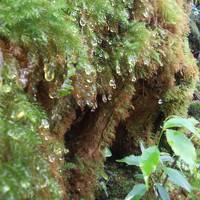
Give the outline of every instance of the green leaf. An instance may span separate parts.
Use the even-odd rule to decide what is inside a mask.
[[[130,155],[131,156],[127,156],[120,160],[117,160],[117,162],[122,162],[127,164],[128,165],[132,165],[139,166],[140,160],[140,156]]]
[[[171,155],[165,152],[161,152],[160,155],[160,161],[163,162],[172,162],[175,160],[170,156]]]
[[[160,159],[160,153],[157,147],[158,146],[154,146],[150,147],[144,150],[144,151],[141,156],[140,163],[140,167],[144,176],[144,181],[145,179],[146,184],[148,184],[148,179],[152,172],[154,172],[156,169]]]
[[[105,158],[113,156],[112,155],[112,153],[108,147],[106,147],[103,151],[103,155]]]
[[[166,121],[165,122],[163,128],[165,130],[171,128],[175,128],[180,127],[185,128],[194,134],[199,138],[200,138],[200,134],[199,134],[197,129],[196,129],[194,125],[195,125],[195,124],[194,120],[183,118],[178,116],[174,116],[176,117],[171,118]]]
[[[102,181],[99,183],[104,192],[106,196],[107,198],[108,196],[108,192],[106,184],[104,181]]]
[[[194,126],[198,125],[199,123],[199,121],[193,117],[187,119],[192,122]]]
[[[168,193],[164,187],[159,183],[156,183],[156,187],[159,194],[162,200],[170,200],[169,194]]]
[[[145,184],[138,184],[133,187],[133,188],[128,194],[125,198],[125,200],[138,200],[142,198],[147,190]]]
[[[184,175],[179,171],[175,169],[170,168],[166,168],[165,171],[165,172],[168,176],[168,179],[173,183],[183,188],[189,192],[191,192],[192,188],[190,184],[188,182]]]
[[[196,156],[196,152],[193,144],[184,134],[179,131],[171,130],[172,129],[167,129],[166,134],[167,140],[172,149],[176,155],[180,156],[181,159],[190,166],[191,169],[195,167]]]

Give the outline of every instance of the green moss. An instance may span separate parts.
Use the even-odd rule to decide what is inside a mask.
[[[0,193],[1,199],[17,200],[34,199],[40,200],[45,199],[60,200],[62,195],[62,191],[58,183],[51,173],[48,157],[48,153],[44,151],[45,147],[44,142],[38,131],[38,127],[46,129],[46,123],[43,123],[46,117],[42,110],[37,105],[30,101],[24,93],[11,81],[5,80],[3,85],[0,86],[0,141]]]
[[[172,0],[168,0],[162,1],[163,0],[159,0],[157,1],[158,5],[158,9],[161,15],[162,16],[165,23],[174,25],[180,23],[181,23],[182,19],[183,19],[184,13],[182,9],[178,3],[176,1]],[[177,12],[174,12],[175,11]]]

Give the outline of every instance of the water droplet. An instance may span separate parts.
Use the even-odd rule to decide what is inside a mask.
[[[98,65],[97,68],[97,70],[100,74],[103,70],[103,67]]]
[[[53,65],[48,64],[50,65],[48,65],[46,64],[44,65],[45,79],[50,82],[51,81],[54,79],[55,75],[54,69]]]
[[[64,160],[63,157],[60,157],[59,160],[62,161]]]
[[[65,155],[66,154],[69,153],[69,150],[65,148],[63,151]]]
[[[95,110],[97,109],[93,108],[92,107],[91,112],[95,112]]]
[[[49,124],[47,119],[42,119],[40,127],[41,128],[45,129],[49,129]]]
[[[109,54],[106,52],[104,52],[104,58],[107,59],[109,58]]]
[[[88,64],[88,65],[85,66],[84,69],[85,67],[85,72],[87,75],[91,75],[91,73],[95,72],[95,71],[92,66]]]
[[[80,24],[83,28],[86,24],[86,21],[82,16],[80,20]]]
[[[103,94],[102,96],[102,100],[105,104],[107,102],[107,98],[105,94]]]
[[[150,61],[147,57],[144,61],[144,65],[149,65],[150,63]]]
[[[110,93],[108,96],[108,100],[111,101],[112,99],[112,95]]]
[[[28,83],[28,79],[29,71],[28,69],[22,69],[21,71],[20,69],[19,77],[19,81],[22,87],[25,88],[26,87]]]
[[[147,10],[145,10],[143,14],[144,17],[147,18],[149,17],[149,14]]]
[[[136,82],[136,80],[137,80],[135,76],[132,76],[131,80],[132,82]]]
[[[114,79],[112,79],[109,81],[109,85],[114,89],[116,89],[116,84]]]
[[[116,64],[116,72],[120,77],[122,75],[119,63],[119,61],[117,61]]]
[[[98,44],[98,42],[96,38],[92,40],[91,43],[93,47],[96,47]]]
[[[132,74],[133,70],[130,66],[128,70],[130,74],[131,72]]]
[[[130,66],[135,66],[135,65],[137,61],[137,57],[134,55],[132,55],[128,57],[128,62]]]
[[[92,83],[92,80],[90,79],[85,80],[89,83]]]
[[[44,137],[45,141],[48,141],[49,139],[49,137],[47,135]]]
[[[158,102],[158,104],[161,104],[159,105],[163,104],[163,100],[161,99],[159,99]]]
[[[48,158],[50,163],[53,163],[55,161],[55,157],[51,155],[50,154]]]
[[[91,112],[95,112],[95,111],[97,108],[98,106],[96,101],[95,104],[94,102],[91,110]]]
[[[101,44],[102,43],[102,39],[100,38],[97,39],[98,44]]]

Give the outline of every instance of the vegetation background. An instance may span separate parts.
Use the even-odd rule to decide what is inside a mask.
[[[159,150],[173,154],[164,136],[160,138],[164,120],[169,116],[176,115],[185,118],[188,114],[200,120],[200,99],[198,77],[198,72],[200,41],[200,18],[198,1],[178,0],[27,0],[0,0],[0,200],[69,200],[90,200],[99,199],[122,200],[137,182],[141,180],[141,171],[133,166],[126,166],[115,161],[131,154],[139,155],[142,141],[144,148],[154,145],[159,140]],[[196,188],[199,184],[200,174],[192,174],[178,166],[176,166],[186,172],[194,189],[193,193],[184,189],[178,188],[169,184],[167,188],[171,199],[198,199],[200,195]],[[196,168],[198,164],[199,140],[193,141],[197,153]],[[150,190],[144,199],[154,199],[153,195],[155,191]],[[184,129],[181,125],[175,130]],[[112,151],[112,157],[106,158]],[[191,131],[185,133],[191,135]],[[179,140],[176,144],[182,144]]]

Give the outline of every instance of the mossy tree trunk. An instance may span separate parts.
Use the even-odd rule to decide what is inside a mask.
[[[45,136],[40,127],[37,131],[47,149],[49,144],[45,137],[51,138],[51,144],[56,143],[63,144],[69,152],[63,151],[65,161],[56,163],[57,159],[50,160],[50,170],[65,191],[63,195],[65,199],[77,199],[94,200],[97,180],[101,173],[105,159],[102,153],[105,147],[112,147],[114,154],[118,157],[137,150],[138,141],[142,139],[149,143],[153,143],[151,136],[153,131],[155,136],[164,118],[172,114],[178,114],[185,115],[188,104],[191,99],[198,72],[194,59],[188,46],[187,36],[188,32],[188,21],[189,5],[182,0],[144,0],[110,1],[98,0],[93,2],[89,1],[68,1],[64,4],[60,1],[53,2],[40,0],[27,4],[29,15],[22,13],[20,2],[7,1],[0,6],[0,10],[11,8],[12,13],[8,17],[5,11],[0,18],[4,23],[0,31],[0,46],[2,53],[0,57],[0,68],[2,72],[2,88],[7,85],[16,87],[28,97],[27,101],[38,104],[46,112],[50,126],[48,133]],[[14,22],[12,17],[17,8],[20,20]],[[58,166],[65,166],[61,173]],[[38,15],[32,10],[33,8],[38,10]],[[44,157],[49,154],[44,150]],[[47,10],[41,9],[45,5]]]

